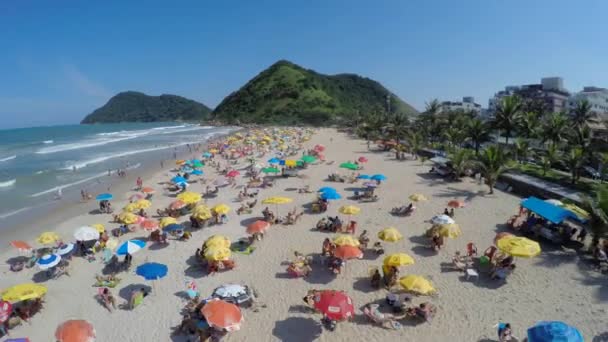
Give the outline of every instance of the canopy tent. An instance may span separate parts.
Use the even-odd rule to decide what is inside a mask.
[[[581,222],[577,215],[568,210],[547,202],[535,197],[529,197],[521,202],[521,206],[542,217],[555,224],[559,224],[567,219],[571,219]]]

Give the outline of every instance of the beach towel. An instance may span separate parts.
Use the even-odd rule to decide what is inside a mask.
[[[233,252],[245,255],[250,255],[255,249],[256,248],[250,245],[245,245],[237,243],[233,243],[230,247],[230,250]]]
[[[133,307],[130,309],[134,309],[138,306],[143,303],[144,297],[143,293],[139,292],[136,294],[134,294],[133,301]]]

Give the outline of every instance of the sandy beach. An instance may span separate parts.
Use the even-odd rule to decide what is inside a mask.
[[[168,246],[158,249],[152,244],[133,256],[134,266],[150,261],[166,264],[169,268],[168,276],[155,282],[153,294],[133,311],[119,309],[109,313],[95,298],[94,277],[104,267],[99,258],[90,263],[81,258],[73,258],[69,276],[43,282],[48,288],[45,308],[28,322],[10,331],[12,337],[28,336],[32,341],[52,341],[56,326],[69,318],[86,319],[95,325],[98,341],[186,341],[186,337],[169,335],[181,320],[180,312],[186,301],[178,295],[185,289],[185,280],[194,280],[203,296],[210,295],[214,288],[225,283],[240,283],[250,285],[257,290],[264,307],[256,311],[243,309],[244,320],[241,330],[228,334],[227,341],[495,341],[497,322],[510,322],[516,337],[523,338],[527,328],[542,320],[561,320],[580,329],[587,341],[608,332],[608,279],[581,261],[575,252],[545,244],[540,256],[530,259],[516,258],[517,268],[505,283],[494,281],[483,275],[476,281],[465,280],[462,273],[445,270],[442,264],[450,263],[455,251],[465,251],[467,243],[474,242],[481,252],[492,244],[496,233],[506,230],[505,221],[517,211],[520,197],[497,190],[490,196],[486,187],[467,177],[460,182],[446,182],[428,175],[429,165],[416,160],[396,161],[393,154],[368,149],[365,141],[352,138],[333,129],[319,129],[305,145],[306,149],[320,143],[326,146],[325,158],[335,164],[319,163],[299,172],[305,177],[278,179],[274,187],[260,190],[259,199],[280,195],[293,198],[294,202],[278,207],[284,213],[295,207],[300,211],[315,198],[315,194],[301,194],[296,190],[308,184],[313,191],[323,186],[334,186],[344,199],[331,202],[327,214],[306,213],[295,226],[273,225],[251,255],[233,254],[237,269],[209,276],[186,263],[207,237],[216,234],[226,235],[234,241],[246,235],[244,224],[261,215],[264,205],[258,204],[252,214],[238,216],[234,211],[240,204],[235,201],[239,189],[227,187],[220,190],[218,197],[206,201],[209,206],[224,203],[232,207],[228,223],[209,227],[194,232],[188,242],[171,240]],[[293,278],[286,273],[285,261],[292,259],[295,250],[305,254],[319,253],[324,239],[335,235],[312,230],[322,216],[335,216],[339,207],[349,204],[359,205],[362,213],[352,218],[358,222],[357,236],[363,229],[368,230],[372,243],[378,240],[375,234],[387,227],[395,227],[405,236],[400,242],[384,243],[386,253],[405,252],[415,258],[415,264],[403,267],[401,273],[422,275],[431,280],[438,292],[433,298],[414,297],[413,304],[429,301],[437,306],[438,312],[432,323],[416,324],[405,321],[399,330],[391,330],[370,324],[360,309],[365,304],[384,300],[387,290],[371,290],[368,273],[369,268],[381,266],[383,257],[374,258],[368,253],[363,260],[348,261],[344,272],[334,278],[322,265],[313,265],[313,274],[306,278]],[[117,227],[110,215],[88,213],[97,208],[97,201],[72,205],[67,212],[57,213],[51,225],[40,224],[3,237],[2,261],[20,255],[7,242],[19,238],[38,246],[33,240],[41,231],[55,231],[66,241],[71,241],[74,230],[80,226],[101,223],[110,229]],[[340,322],[335,332],[327,331],[320,324],[321,315],[306,308],[301,298],[312,288],[343,290],[352,297],[357,315],[351,322]],[[389,178],[376,190],[381,200],[371,203],[359,203],[349,199],[356,184],[326,182],[327,175],[338,170],[339,163],[361,157],[369,159],[362,173],[382,173]],[[430,227],[429,218],[442,212],[451,199],[465,200],[466,208],[456,210],[455,219],[464,232],[460,238],[447,240],[445,248],[437,253],[425,246],[428,242],[422,235]],[[37,267],[14,273],[3,265],[0,289],[40,279]],[[430,200],[417,203],[417,209],[411,217],[395,217],[390,214],[391,208],[408,204],[408,195],[422,193]],[[120,290],[132,284],[153,285],[136,274],[132,272],[120,274],[122,282],[113,290],[119,304],[126,302],[127,294]],[[170,165],[146,177],[143,184],[160,190],[170,176]],[[117,211],[125,205],[133,191],[117,187],[112,189],[115,199],[111,202]],[[166,206],[175,199],[157,191],[148,214]],[[119,239],[147,238],[149,233],[139,229]],[[217,173],[209,167],[204,167],[205,179],[213,180]],[[195,183],[187,190],[198,192],[205,191],[203,184]],[[246,167],[243,159],[238,168]],[[238,184],[246,181],[239,177]]]

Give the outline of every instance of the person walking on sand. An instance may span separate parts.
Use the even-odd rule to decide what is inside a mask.
[[[137,177],[136,183],[137,189],[137,190],[141,190],[143,187],[143,179],[142,181],[141,177]]]

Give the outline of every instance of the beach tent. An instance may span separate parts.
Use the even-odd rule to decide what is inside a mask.
[[[576,215],[570,211],[550,203],[548,203],[535,197],[529,197],[521,202],[521,206],[542,217],[555,224],[561,224],[564,220],[569,219],[580,221],[577,215]]]

